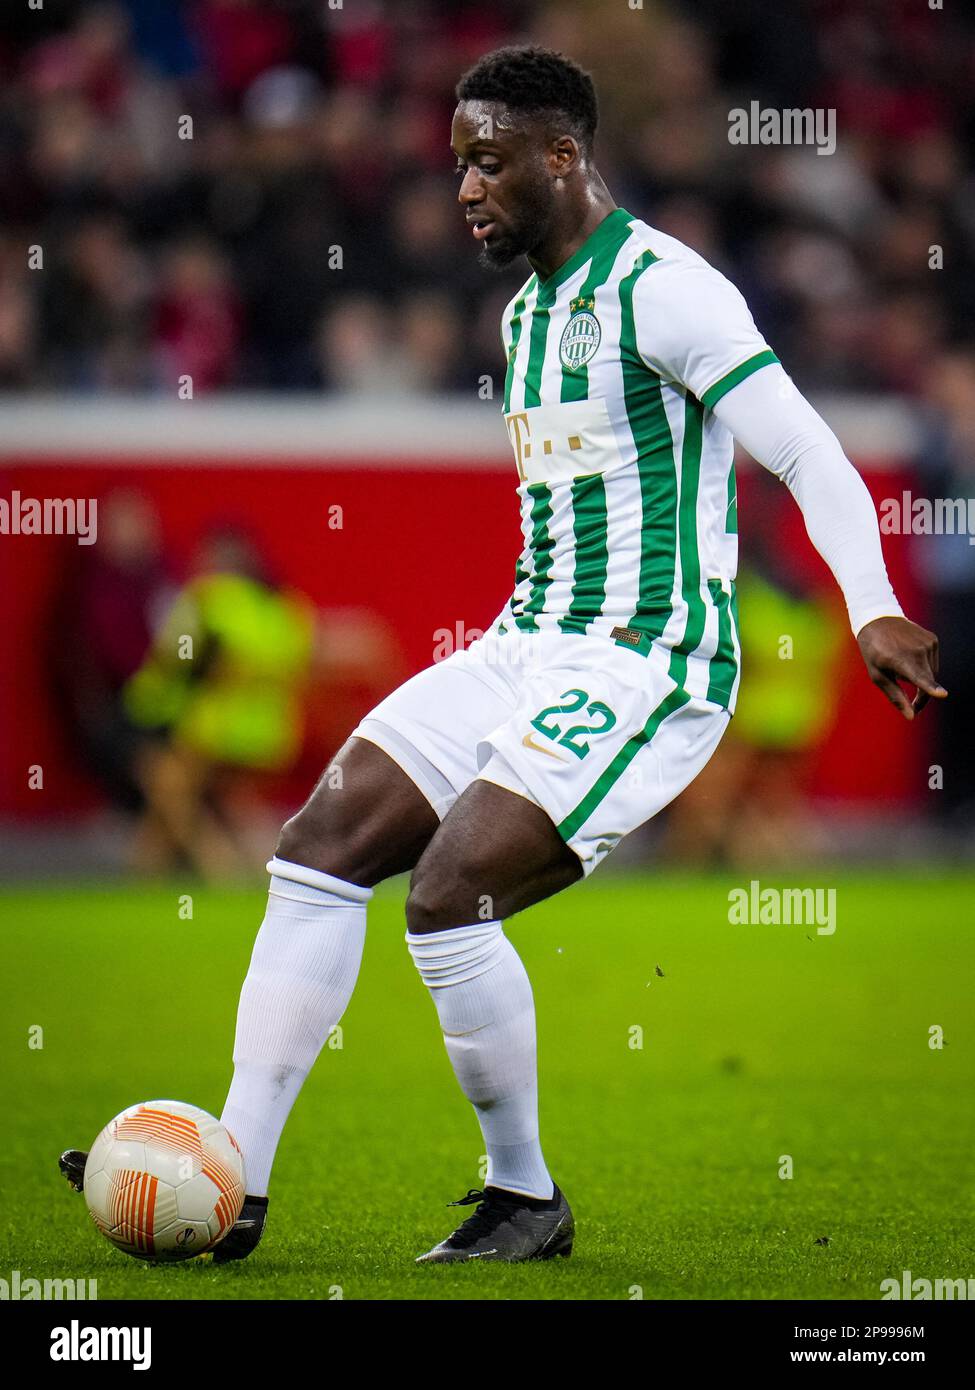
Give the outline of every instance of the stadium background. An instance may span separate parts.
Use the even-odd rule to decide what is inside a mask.
[[[298,802],[356,718],[389,688],[489,622],[509,592],[518,533],[510,452],[500,414],[499,313],[523,272],[482,273],[457,210],[447,132],[458,73],[495,44],[528,38],[561,48],[593,70],[601,101],[598,165],[620,204],[697,248],[739,284],[780,359],[838,432],[876,498],[970,496],[975,465],[975,28],[968,18],[900,0],[722,0],[399,3],[386,0],[136,0],[107,4],[48,0],[4,13],[0,50],[0,494],[99,499],[99,543],[54,536],[0,536],[6,662],[0,697],[0,868],[21,886],[9,897],[9,1022],[18,1039],[29,1010],[64,1024],[44,1081],[22,1055],[9,1079],[20,1126],[9,1150],[34,1169],[73,1119],[82,1135],[142,1091],[173,1090],[219,1110],[233,1001],[260,912],[261,864],[281,815]],[[621,850],[577,900],[575,926],[545,907],[528,917],[517,939],[544,994],[548,957],[605,905],[645,986],[644,931],[685,923],[691,960],[716,983],[670,1023],[697,1033],[690,1059],[673,1044],[657,1081],[680,1134],[746,1132],[758,1100],[724,1095],[741,1070],[789,1093],[811,1144],[823,1132],[846,1158],[860,1141],[832,1129],[833,1100],[849,1118],[890,1082],[898,1115],[915,1106],[879,1201],[906,1201],[936,1258],[947,1248],[955,1168],[935,1181],[940,1155],[967,1152],[951,1109],[969,1063],[956,1046],[951,1080],[932,1082],[902,1032],[951,1012],[946,984],[969,969],[975,758],[970,712],[975,551],[966,537],[885,536],[890,575],[910,615],[940,632],[949,702],[909,728],[865,680],[838,596],[786,492],[742,458],[739,487],[744,683],[731,749],[685,806]],[[229,535],[250,581],[315,629],[281,696],[278,750],[263,759],[198,748],[184,783],[143,768],[141,753],[179,748],[181,730],[149,701],[133,737],[131,690],[171,601],[213,570],[201,549]],[[831,1087],[798,1059],[823,1026],[776,944],[729,941],[726,888],[756,873],[844,886],[862,938],[839,981],[817,966],[836,1032],[819,1057]],[[195,893],[197,965],[215,992],[178,1012],[141,978],[133,1002],[156,1031],[118,1076],[108,1009],[148,961],[165,969],[175,893]],[[815,1270],[711,1275],[712,1229],[700,1228],[700,1266],[685,1252],[696,1294],[874,1296],[871,1260],[823,1280]],[[728,144],[728,112],[755,99],[764,106],[836,108],[837,152]],[[218,813],[240,856],[144,855],[146,777],[174,817]],[[371,1086],[395,1110],[420,1065],[438,1069],[428,1122],[440,1126],[446,1082],[421,999],[390,1074],[342,1077],[347,1102]],[[580,1115],[585,1087],[618,1097],[617,1062],[592,1042],[586,1069],[559,1072],[570,1115]],[[717,1004],[722,963],[758,991],[750,1036]],[[317,1153],[313,1119],[299,1107],[282,1163],[285,1180]],[[436,1154],[448,1185],[472,1139],[460,1114]],[[585,980],[611,1012],[610,966],[593,945]],[[89,1006],[46,964],[81,930],[65,959],[85,982]],[[377,956],[398,999],[416,988],[387,942]],[[690,1187],[673,1231],[692,1253],[696,1207]],[[730,1154],[711,1209],[743,1189]],[[352,1105],[342,1134],[387,1141]],[[605,1194],[605,1232],[613,1228],[613,1184],[629,1180],[618,1154]],[[397,887],[376,905],[399,940]],[[576,1026],[567,1003],[550,1004],[549,1031]],[[245,636],[239,689],[261,676]],[[666,1091],[701,1072],[698,1102]],[[45,1195],[41,1177],[18,1195],[27,1210]],[[661,1164],[697,1161],[665,1144]],[[851,1214],[864,1194],[846,1185]],[[671,880],[675,864],[700,876]]]
[[[819,402],[876,496],[968,496],[975,417],[972,29],[956,15],[929,16],[910,3],[660,4],[413,4],[135,0],[130,4],[55,3],[6,17],[0,60],[4,78],[0,120],[0,431],[5,494],[100,498],[103,528],[112,498],[138,491],[150,512],[156,580],[137,600],[155,607],[191,573],[202,536],[217,525],[244,529],[277,583],[308,594],[336,635],[332,651],[358,632],[360,660],[310,672],[301,753],[255,784],[255,797],[293,805],[362,707],[443,648],[435,633],[484,627],[508,594],[517,535],[508,446],[499,416],[498,314],[522,272],[482,273],[457,212],[446,140],[455,75],[490,46],[520,35],[560,44],[593,68],[602,101],[599,165],[622,205],[688,241],[732,276],[799,386]],[[824,641],[821,660],[788,668],[797,708],[813,691],[821,713],[782,738],[798,745],[788,764],[800,844],[855,854],[920,854],[967,845],[972,806],[970,722],[946,706],[915,731],[901,727],[862,679],[852,643]],[[63,690],[53,658],[77,614],[68,596],[127,579],[94,575],[100,555],[62,538],[4,537],[0,559],[16,678],[5,680],[2,818],[8,865],[28,871],[57,842],[66,865],[124,866],[125,822],[90,820],[107,798],[78,737],[85,691]],[[948,540],[890,536],[885,542],[892,578],[912,614],[941,632],[956,711],[966,704],[973,674],[963,615],[975,587],[975,550]],[[840,639],[843,610],[788,498],[744,467],[741,488],[742,556],[783,594],[822,603]],[[838,152],[728,144],[728,110],[752,101],[836,108]],[[91,636],[92,658],[110,700],[145,655],[134,630],[122,652]],[[750,632],[744,594],[746,659],[771,661],[772,629]],[[23,751],[47,770],[43,790],[29,786]],[[929,789],[927,768],[945,766],[944,788]],[[26,247],[42,247],[43,268],[29,268]],[[930,269],[931,246],[944,247],[943,269]]]

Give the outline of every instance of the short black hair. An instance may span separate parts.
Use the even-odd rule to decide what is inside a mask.
[[[587,152],[591,151],[598,120],[598,104],[592,77],[576,63],[559,52],[534,45],[505,46],[485,55],[462,76],[456,87],[458,101],[479,100],[499,102],[512,110],[533,116],[556,115],[562,118]]]

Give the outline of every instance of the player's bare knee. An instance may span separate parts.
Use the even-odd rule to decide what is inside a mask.
[[[366,871],[354,844],[348,836],[335,835],[324,820],[306,807],[286,822],[281,830],[275,851],[276,857],[359,884]]]
[[[411,893],[406,902],[406,919],[408,931],[413,935],[427,934],[450,929],[455,927],[469,924],[469,920],[464,915],[460,908],[453,906],[450,900],[442,897],[420,898]]]
[[[313,827],[308,825],[308,819],[303,812],[299,812],[283,824],[275,850],[275,857],[297,864],[327,872],[318,861],[328,849],[315,834]]]
[[[408,932],[417,935],[437,930],[436,920],[440,904],[438,900],[440,896],[434,883],[433,876],[425,873],[418,864],[411,877],[409,890],[405,905],[405,913]]]
[[[408,931],[416,935],[445,930],[469,924],[477,920],[474,905],[477,896],[463,876],[439,872],[436,868],[419,865],[413,874],[405,908]]]

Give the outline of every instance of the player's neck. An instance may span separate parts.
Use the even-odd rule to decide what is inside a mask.
[[[587,183],[561,225],[555,228],[549,240],[528,257],[529,263],[540,279],[547,279],[569,260],[599,226],[618,207],[600,176],[596,176]]]

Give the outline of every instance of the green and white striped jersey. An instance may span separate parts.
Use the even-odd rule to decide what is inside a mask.
[[[736,501],[732,437],[711,412],[718,399],[751,373],[777,360],[758,331],[739,291],[694,251],[617,208],[550,278],[531,276],[506,309],[501,333],[508,361],[503,410],[518,470],[524,547],[517,564],[514,593],[493,627],[601,635],[667,665],[670,675],[689,693],[733,709],[737,689],[739,656],[734,582],[737,566]]]

